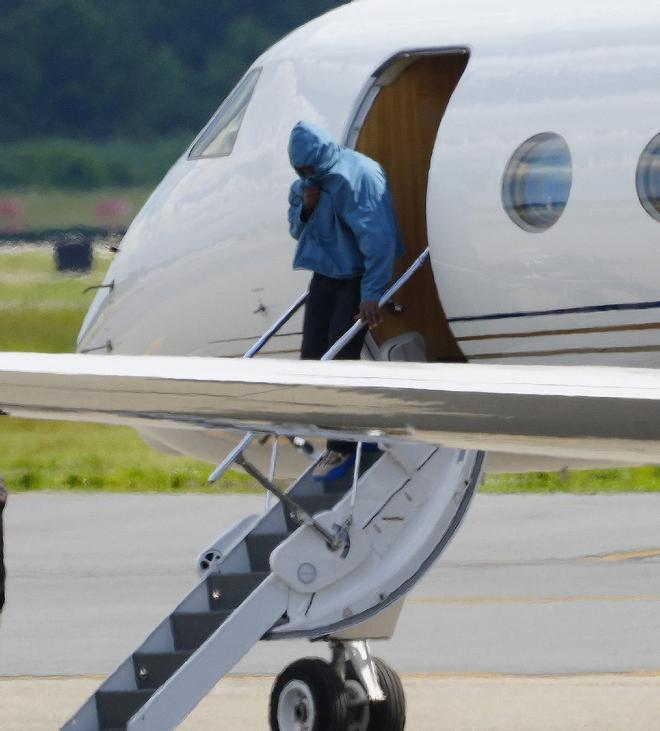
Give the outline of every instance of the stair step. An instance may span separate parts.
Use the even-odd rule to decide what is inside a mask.
[[[140,690],[136,691],[99,691],[96,695],[96,703],[101,731],[109,731],[113,729],[124,729],[127,723],[136,712],[145,705],[154,692],[153,690]]]
[[[293,499],[308,513],[312,516],[325,511],[329,510],[335,506],[341,496],[336,493],[324,493],[316,495],[301,496]],[[291,512],[286,506],[282,506],[285,511],[285,517],[289,530],[293,531],[299,526],[298,522],[292,517]]]
[[[212,611],[235,609],[268,577],[269,572],[255,572],[242,574],[212,574],[207,579],[207,583],[210,607]]]
[[[246,537],[246,543],[251,565],[252,571],[256,573],[263,572],[270,572],[270,565],[269,561],[271,553],[280,543],[288,537],[288,534],[251,534]]]
[[[169,653],[136,653],[133,657],[136,681],[139,689],[143,690],[148,689],[155,690],[164,684],[192,655],[192,651],[178,651]]]
[[[176,650],[195,650],[203,644],[220,626],[232,612],[226,609],[225,611],[220,611],[197,613],[176,613],[170,616]]]

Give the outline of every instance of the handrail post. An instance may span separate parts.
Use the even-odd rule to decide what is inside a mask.
[[[217,481],[232,465],[241,455],[244,450],[250,445],[256,436],[256,433],[252,432],[247,432],[241,441],[227,456],[210,475],[208,478],[208,483],[211,484]]]
[[[351,492],[350,509],[350,515],[352,520],[354,513],[357,495],[357,489],[360,476],[361,464],[363,448],[363,442],[361,441],[357,443],[353,479]]]
[[[273,439],[273,443],[272,447],[268,478],[274,485],[277,467],[278,453],[279,437],[276,435]],[[272,493],[267,490],[266,497],[266,502],[265,506],[267,511],[270,508]]]

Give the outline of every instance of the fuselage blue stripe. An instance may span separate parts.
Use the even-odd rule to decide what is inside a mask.
[[[450,323],[470,322],[546,316],[614,311],[646,310],[651,309],[660,309],[660,301],[650,302],[588,306],[550,310],[544,310],[521,312],[499,313],[484,315],[449,318]]]

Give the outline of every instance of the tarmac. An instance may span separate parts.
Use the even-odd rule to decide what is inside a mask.
[[[387,643],[374,643],[374,651],[402,673],[408,699],[408,730],[417,731],[448,729],[501,730],[572,729],[660,729],[660,495],[621,495],[607,496],[478,496],[457,538],[414,591],[404,609],[395,638]],[[7,510],[8,603],[0,628],[0,730],[5,731],[38,731],[58,728],[194,583],[196,555],[239,516],[262,509],[262,499],[254,496],[184,496],[27,494],[11,496]],[[311,654],[325,655],[323,646],[297,642],[260,643],[237,667],[234,675],[222,681],[181,727],[187,731],[207,729],[267,729],[267,698],[274,677],[289,661]]]
[[[603,731],[642,731],[660,728],[660,676],[598,676],[532,677],[436,676],[428,674],[403,676],[408,706],[407,730],[416,731],[549,731],[587,729]],[[0,681],[1,728],[5,731],[38,731],[55,729],[94,692],[102,678],[13,679]],[[181,731],[268,730],[267,700],[273,680],[270,676],[232,677],[223,680],[180,727]]]

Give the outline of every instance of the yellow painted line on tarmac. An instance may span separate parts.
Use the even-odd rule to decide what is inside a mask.
[[[600,555],[586,556],[587,560],[599,562],[622,562],[626,561],[660,557],[660,548],[655,548],[653,549],[648,549],[614,552]]]
[[[83,680],[93,681],[96,683],[100,683],[107,679],[108,675],[101,675],[84,673],[81,675],[0,675],[0,683],[11,683],[16,682],[20,683],[44,680],[48,681]],[[233,680],[272,680],[274,676],[264,673],[234,673],[224,676]]]
[[[648,679],[660,679],[660,668],[659,670],[615,671],[602,671],[567,673],[511,673],[492,671],[434,671],[401,673],[401,678],[409,680],[433,680],[466,679],[502,680],[509,679],[515,680],[536,679],[541,680],[545,679],[554,680],[587,678],[610,679],[625,678]],[[44,682],[91,681],[100,683],[105,680],[108,676],[89,674],[82,675],[22,676],[0,676],[0,683],[23,682]],[[275,676],[268,674],[239,674],[226,675],[225,680],[240,681],[272,681]]]
[[[413,604],[459,605],[465,604],[472,605],[497,604],[535,604],[558,603],[609,602],[660,602],[660,594],[653,594],[649,595],[520,595],[452,596],[411,597],[406,603]]]
[[[20,675],[0,676],[0,682],[14,682],[37,681],[62,681],[77,680],[75,681],[86,680],[100,682],[104,681],[109,676],[98,674],[82,674],[78,675]]]

